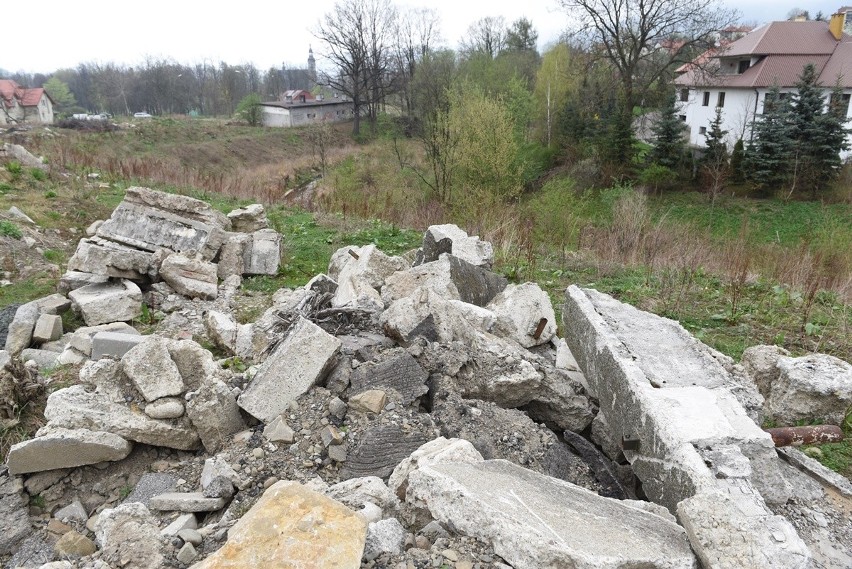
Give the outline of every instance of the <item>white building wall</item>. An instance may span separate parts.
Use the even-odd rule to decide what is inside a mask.
[[[751,123],[756,113],[762,114],[766,94],[771,90],[767,88],[752,89],[703,87],[705,88],[689,89],[688,100],[684,102],[679,102],[680,108],[679,114],[684,118],[689,131],[689,143],[696,146],[705,146],[706,140],[701,128],[710,129],[710,123],[714,119],[720,91],[725,93],[725,100],[722,109],[723,115],[723,129],[728,131],[728,142],[731,149],[739,137],[748,143],[751,133]],[[852,103],[847,110],[848,127],[852,127]],[[846,159],[852,156],[852,151],[848,150],[841,153],[841,158]],[[708,105],[703,105],[705,92],[709,93]],[[793,93],[796,89],[782,89],[781,93]],[[852,147],[852,132],[846,137]],[[846,89],[844,94],[852,94],[852,89]],[[826,92],[825,99],[828,105],[829,92]],[[678,100],[682,91],[678,89]]]
[[[265,106],[263,109],[262,125],[269,127],[288,127],[292,126],[290,113],[288,109],[277,107]]]

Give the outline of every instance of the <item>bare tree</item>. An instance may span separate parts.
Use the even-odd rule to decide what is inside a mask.
[[[590,48],[598,50],[614,69],[621,91],[622,113],[629,118],[634,107],[640,104],[655,84],[666,80],[673,69],[713,46],[716,32],[736,22],[738,15],[737,11],[726,7],[721,0],[559,0],[562,7],[576,18],[574,32],[578,38],[585,38]]]
[[[464,38],[460,42],[461,51],[469,56],[477,53],[486,55],[491,58],[496,57],[506,46],[506,26],[504,18],[501,16],[494,17],[488,16],[477,21],[470,25]]]
[[[439,17],[435,9],[423,8],[409,9],[400,12],[395,29],[394,63],[396,71],[399,91],[402,95],[404,109],[408,114],[412,114],[412,96],[411,83],[419,64],[432,50],[434,46],[439,40]]]
[[[312,34],[326,45],[325,55],[337,69],[334,73],[320,72],[319,82],[341,92],[352,99],[354,114],[353,134],[359,134],[361,116],[366,115],[371,124],[375,125],[378,108],[382,103],[390,87],[391,50],[396,12],[388,0],[339,0],[331,12],[327,13]]]

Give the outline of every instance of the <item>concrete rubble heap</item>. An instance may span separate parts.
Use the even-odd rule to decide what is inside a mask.
[[[327,271],[297,289],[281,289],[263,304],[239,289],[243,274],[276,274],[281,238],[269,225],[258,203],[223,215],[190,198],[133,187],[109,220],[93,227],[71,261],[60,293],[19,307],[0,358],[0,371],[10,377],[25,368],[44,384],[38,365],[76,364],[80,377],[71,385],[50,387],[43,426],[33,439],[13,445],[0,478],[0,561],[11,567],[106,569],[113,567],[267,567],[286,559],[289,567],[618,568],[687,568],[851,566],[852,522],[833,506],[824,487],[834,488],[834,500],[852,500],[852,485],[801,453],[786,451],[780,461],[768,436],[755,423],[801,385],[801,366],[788,365],[785,354],[755,358],[743,368],[699,343],[675,323],[640,312],[593,291],[569,288],[563,315],[564,339],[558,338],[554,311],[545,292],[533,283],[511,284],[492,271],[493,247],[453,225],[430,226],[418,251],[405,257],[388,256],[373,245],[343,247],[333,254]],[[63,335],[61,313],[77,310],[87,325]],[[146,334],[133,327],[145,311]],[[231,357],[216,361],[208,345]],[[246,323],[245,308],[260,316]],[[830,414],[831,404],[811,405]]]

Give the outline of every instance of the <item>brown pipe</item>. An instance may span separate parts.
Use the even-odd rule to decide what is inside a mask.
[[[796,446],[804,444],[820,444],[840,442],[844,439],[844,434],[840,427],[833,425],[818,425],[812,426],[768,428],[764,430],[770,434],[776,447],[792,446]]]
[[[359,260],[359,255],[356,253],[351,249],[348,250],[349,255],[353,257],[354,259]]]
[[[548,321],[546,318],[541,318],[533,335],[533,338],[537,340],[539,339]]]

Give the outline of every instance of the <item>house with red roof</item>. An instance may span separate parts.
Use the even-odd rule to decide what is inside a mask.
[[[699,147],[705,144],[705,134],[715,116],[716,107],[722,109],[723,129],[728,130],[730,146],[738,139],[749,141],[752,121],[763,112],[767,94],[775,84],[780,88],[782,98],[796,92],[795,85],[805,65],[810,63],[815,66],[821,84],[825,90],[825,101],[828,106],[832,88],[838,85],[842,88],[842,100],[837,102],[851,120],[850,99],[852,95],[852,37],[844,32],[845,12],[837,12],[830,21],[777,21],[761,26],[739,39],[680,68],[674,83],[679,88],[680,116],[689,128],[689,142]],[[851,155],[847,150],[842,157]]]
[[[43,88],[24,88],[12,80],[0,79],[0,125],[4,125],[23,123],[36,123],[51,124],[54,119],[53,102]]]

